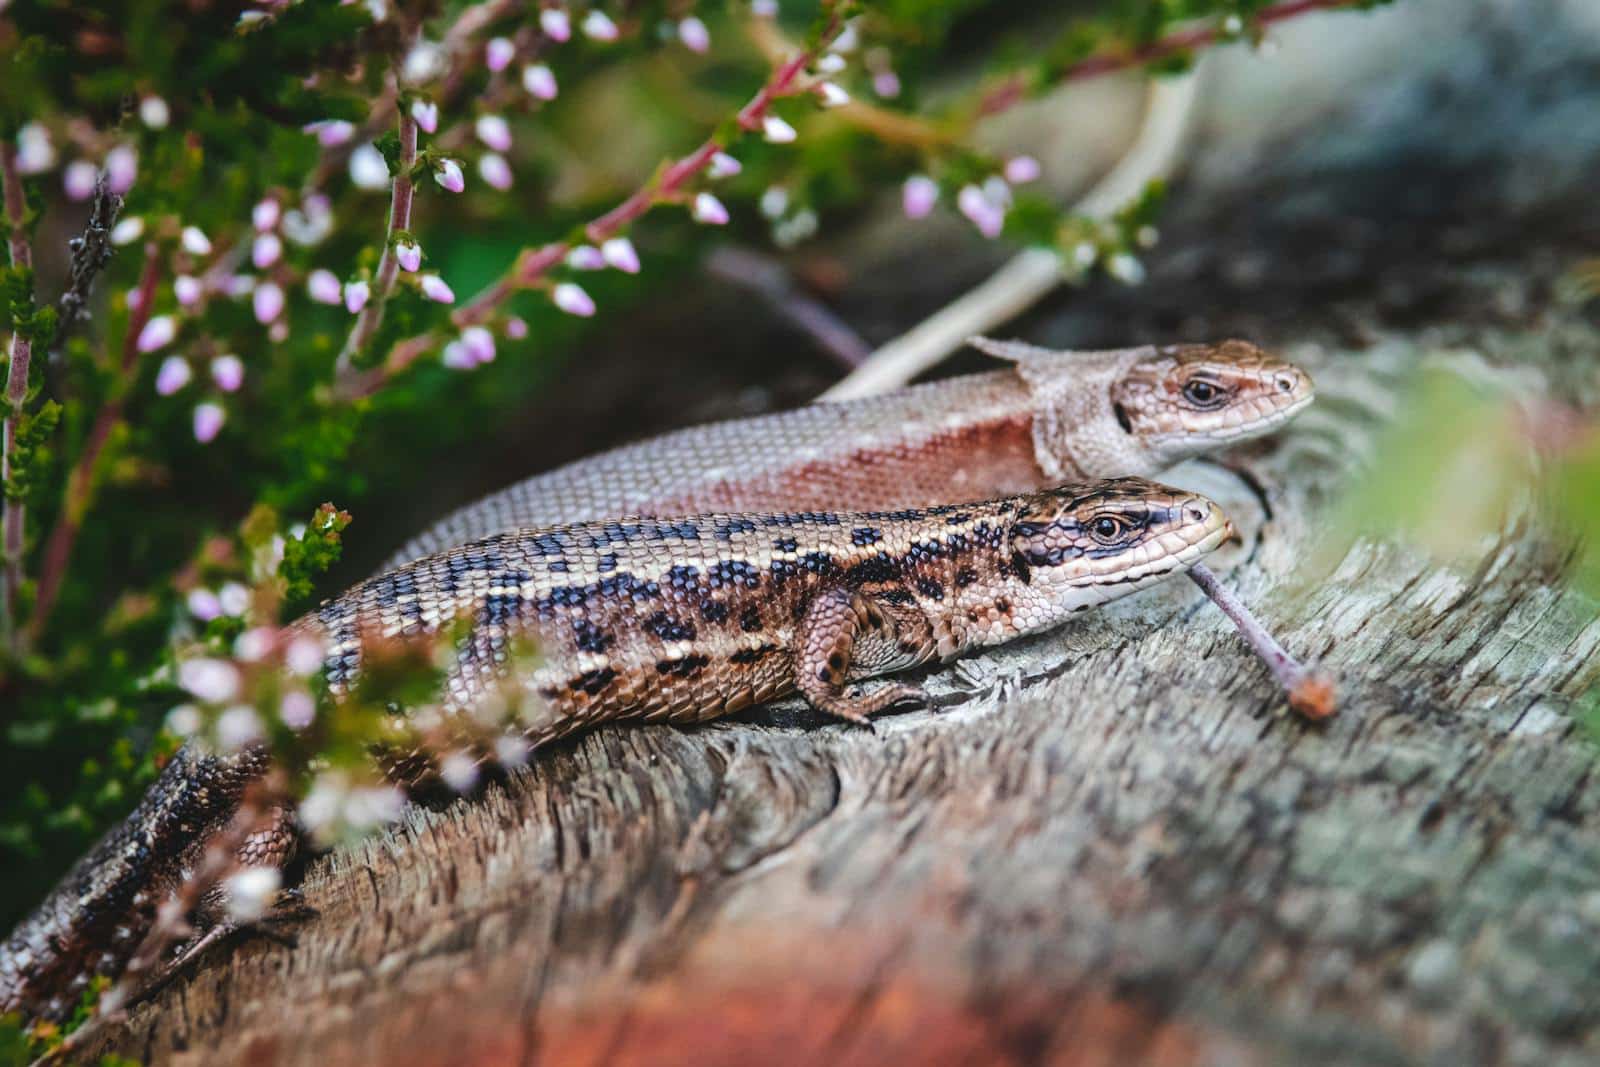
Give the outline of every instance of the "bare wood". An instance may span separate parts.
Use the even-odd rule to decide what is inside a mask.
[[[1451,572],[1393,545],[1358,544],[1320,587],[1291,582],[1324,501],[1385,419],[1396,378],[1420,353],[1397,343],[1321,361],[1304,351],[1324,398],[1269,452],[1240,463],[1268,492],[1272,516],[1227,577],[1295,647],[1318,650],[1347,693],[1345,713],[1318,729],[1284,716],[1266,672],[1187,582],[1112,608],[1096,622],[983,655],[928,679],[938,707],[881,719],[874,735],[785,707],[704,729],[610,728],[555,748],[481,798],[414,815],[398,832],[312,863],[306,901],[320,911],[293,949],[256,942],[222,954],[134,1014],[116,1041],[123,1052],[176,1063],[753,1062],[1406,1062],[1432,1054],[1573,1063],[1600,1052],[1589,1014],[1600,992],[1600,787],[1573,721],[1577,696],[1600,679],[1600,628],[1594,605],[1560,589],[1563,552],[1515,526],[1487,545],[1475,571]],[[1233,476],[1199,464],[1178,474],[1210,489]],[[1250,511],[1249,490],[1235,483],[1239,513]]]

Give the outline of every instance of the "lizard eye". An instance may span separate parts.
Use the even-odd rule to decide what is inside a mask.
[[[1090,532],[1095,539],[1104,544],[1112,544],[1118,541],[1127,528],[1127,524],[1122,520],[1109,515],[1103,515],[1093,520],[1090,526]]]
[[[1204,408],[1217,406],[1225,399],[1226,394],[1222,387],[1204,378],[1194,378],[1184,385],[1183,392],[1184,397],[1197,407]]]

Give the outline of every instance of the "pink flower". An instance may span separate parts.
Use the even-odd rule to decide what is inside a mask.
[[[716,152],[709,163],[708,173],[711,178],[720,179],[740,174],[743,165],[734,157],[724,152]]]
[[[281,205],[277,199],[268,196],[255,204],[252,209],[252,225],[259,232],[263,233],[275,229],[281,217]]]
[[[409,239],[403,239],[395,246],[395,254],[399,266],[406,271],[414,272],[419,269],[422,257],[422,251],[419,245]]]
[[[66,195],[71,201],[82,201],[87,199],[94,194],[98,173],[94,165],[88,161],[78,160],[68,165],[63,172],[63,188]]]
[[[709,192],[699,192],[694,199],[691,213],[696,222],[712,225],[725,225],[729,220],[728,212],[719,199]]]
[[[817,89],[820,103],[823,108],[834,108],[849,103],[850,97],[847,91],[832,82],[821,82]]]
[[[495,37],[487,43],[485,51],[485,63],[488,69],[493,72],[499,72],[505,69],[515,56],[516,50],[514,43],[506,37]]]
[[[566,257],[566,264],[576,270],[590,271],[603,269],[606,265],[606,261],[600,249],[586,244],[574,247]]]
[[[344,303],[349,313],[354,314],[359,313],[370,300],[370,285],[365,279],[346,283],[344,290]]]
[[[636,250],[629,239],[625,237],[615,237],[604,242],[600,251],[604,261],[616,269],[629,274],[638,274],[642,266]]]
[[[478,171],[481,178],[494,189],[501,191],[509,190],[513,183],[513,175],[509,164],[504,157],[496,153],[486,153],[478,160]]]
[[[388,166],[381,152],[373,144],[362,144],[353,151],[348,162],[348,170],[352,183],[358,188],[370,191],[389,189],[390,181]]]
[[[198,621],[208,622],[221,616],[222,610],[219,599],[213,591],[202,586],[190,591],[186,598],[186,608]]]
[[[187,308],[192,307],[201,300],[203,293],[203,284],[200,279],[189,275],[177,275],[174,280],[173,286],[176,299],[180,306]]]
[[[1026,155],[1021,155],[1010,158],[1005,164],[1003,173],[1006,180],[1013,185],[1024,184],[1037,180],[1041,174],[1041,168],[1039,163],[1034,157]]]
[[[142,328],[137,340],[136,347],[140,353],[149,353],[166,346],[177,336],[177,324],[171,316],[163,315],[151,318]]]
[[[907,179],[902,188],[902,206],[906,217],[913,219],[921,219],[930,214],[939,196],[939,186],[933,179],[925,175],[917,174]]]
[[[571,31],[570,18],[567,11],[561,8],[544,8],[539,15],[540,26],[545,35],[557,42],[564,42],[570,39]]]
[[[450,304],[454,302],[455,296],[451,289],[440,276],[431,274],[421,277],[421,290],[426,297],[439,303]]]
[[[113,228],[109,238],[112,244],[118,246],[126,245],[138,239],[144,232],[144,220],[140,217],[134,216],[121,219]]]
[[[241,298],[252,293],[257,283],[252,275],[236,274],[230,276],[224,284],[225,290],[230,297]]]
[[[210,374],[216,385],[225,392],[235,392],[241,387],[244,376],[244,367],[241,359],[235,354],[223,354],[213,359],[210,364]]]
[[[316,133],[319,144],[325,147],[335,147],[348,141],[354,134],[355,128],[350,122],[342,120],[325,120],[309,124],[306,131]]]
[[[169,396],[177,392],[192,380],[192,371],[188,362],[182,357],[174,355],[165,358],[159,367],[155,382],[155,388],[158,395]]]
[[[992,239],[998,236],[1003,226],[1004,211],[989,199],[979,187],[970,184],[962,187],[958,194],[957,207],[976,227],[983,236]]]
[[[450,369],[464,371],[473,369],[477,365],[477,361],[461,340],[457,339],[449,342],[445,345],[441,353],[441,361],[444,366]]]
[[[253,309],[256,320],[264,325],[272,323],[281,315],[285,305],[285,296],[280,286],[275,282],[268,280],[257,285],[253,294]]]
[[[119,145],[108,152],[105,163],[108,191],[116,195],[126,194],[135,182],[137,174],[137,154],[133,148],[125,145]]]
[[[529,330],[526,321],[518,317],[512,317],[506,321],[504,329],[506,337],[513,340],[525,339],[528,335]]]
[[[204,232],[196,226],[191,225],[183,228],[180,235],[180,243],[186,251],[196,256],[206,256],[210,254],[213,246]]]
[[[492,114],[479,116],[475,123],[475,134],[487,146],[497,152],[505,152],[510,150],[512,142],[510,127],[504,117]]]
[[[418,97],[413,100],[411,107],[411,113],[414,120],[422,131],[431,134],[436,133],[438,122],[438,107],[434,101]]]
[[[892,70],[886,69],[874,73],[872,80],[873,90],[881,99],[896,99],[901,94],[901,83],[897,73]]]
[[[489,329],[479,326],[474,326],[463,330],[459,341],[476,363],[485,364],[494,360],[496,353],[494,338]]]
[[[779,6],[776,0],[751,0],[751,13],[757,17],[770,19],[776,18],[779,12]]]
[[[777,115],[767,115],[763,120],[763,136],[769,143],[778,144],[786,144],[795,141],[797,134],[794,127]]]
[[[208,444],[217,437],[224,424],[226,416],[224,410],[220,405],[210,402],[205,402],[196,406],[193,413],[193,435],[199,443]]]
[[[282,241],[275,232],[259,233],[252,245],[252,262],[257,269],[264,270],[271,266],[281,258],[282,252]]]
[[[280,718],[288,728],[294,731],[301,731],[310,726],[315,717],[315,704],[310,694],[303,690],[292,690],[283,696],[280,706]]]
[[[704,54],[709,50],[710,44],[709,31],[701,19],[692,15],[681,20],[677,26],[678,37],[686,47],[695,53]]]
[[[820,73],[826,75],[834,75],[842,72],[849,66],[843,56],[831,52],[819,58],[816,64],[816,70]]]
[[[313,270],[307,280],[308,294],[313,301],[327,305],[338,305],[341,301],[341,283],[331,271],[324,269]]]
[[[447,158],[442,161],[434,172],[435,181],[442,188],[453,193],[461,193],[464,189],[464,178],[460,165],[456,160]]]
[[[586,15],[582,24],[582,30],[587,37],[602,42],[612,42],[618,39],[619,33],[618,28],[611,18],[603,12],[592,8]]]
[[[574,283],[564,282],[555,286],[552,295],[553,302],[561,310],[569,314],[580,317],[589,317],[595,314],[596,307],[592,299],[586,291]]]
[[[546,64],[531,64],[523,68],[521,78],[524,89],[535,98],[544,101],[556,99],[559,87],[553,73]]]

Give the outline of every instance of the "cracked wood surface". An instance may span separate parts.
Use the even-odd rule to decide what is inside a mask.
[[[1308,1058],[1371,1064],[1449,1056],[1467,1062],[1582,1062],[1600,1053],[1592,1028],[1600,990],[1600,801],[1591,747],[1572,724],[1576,697],[1600,677],[1600,627],[1592,604],[1560,589],[1561,551],[1513,524],[1467,569],[1447,570],[1395,545],[1359,542],[1320,585],[1291,578],[1331,497],[1391,413],[1395,378],[1420,355],[1408,341],[1390,340],[1363,351],[1285,350],[1318,377],[1320,401],[1286,433],[1221,465],[1194,464],[1172,479],[1214,492],[1254,531],[1227,576],[1294,650],[1320,656],[1341,680],[1343,713],[1321,729],[1285,717],[1261,667],[1189,583],[1172,583],[1056,633],[996,650],[930,675],[937,707],[881,719],[876,733],[830,724],[790,704],[701,729],[611,727],[554,748],[477,799],[415,812],[393,833],[311,863],[305,896],[320,911],[292,949],[260,941],[210,956],[196,975],[137,1011],[115,1046],[153,1060],[197,1063],[868,1062],[1262,1063]]]

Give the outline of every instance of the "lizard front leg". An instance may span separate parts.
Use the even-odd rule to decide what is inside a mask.
[[[873,676],[913,667],[931,658],[936,648],[932,625],[905,591],[899,587],[870,591],[855,591],[835,587],[821,592],[810,601],[800,625],[794,655],[797,688],[814,707],[848,721],[865,724],[871,716],[898,702],[925,699],[922,691],[912,686],[892,683],[867,692],[845,686],[849,678]]]

